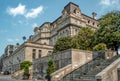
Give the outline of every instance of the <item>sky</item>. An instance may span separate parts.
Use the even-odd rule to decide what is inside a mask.
[[[44,23],[45,22],[52,22],[59,17],[62,13],[61,13],[65,5],[66,5],[70,2],[72,2],[80,6],[81,12],[87,15],[92,17],[92,12],[96,12],[97,13],[97,17],[98,19],[104,15],[104,14],[113,10],[120,10],[120,0],[0,0],[0,6],[1,4],[0,11],[0,55],[2,55],[6,46],[11,44],[16,45],[16,43],[22,44],[23,42],[22,37],[25,36],[26,36],[28,40],[29,36],[34,34],[33,29],[35,28],[33,27],[38,27]]]

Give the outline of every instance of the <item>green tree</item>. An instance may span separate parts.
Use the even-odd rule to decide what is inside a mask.
[[[27,36],[23,36],[22,38],[25,43],[26,37]]]
[[[81,28],[78,34],[78,39],[79,49],[86,50],[92,50],[92,44],[94,36],[94,31],[89,27],[84,27],[82,28]]]
[[[71,48],[71,42],[72,38],[68,36],[69,37],[64,36],[60,38],[59,38],[54,46],[53,50],[53,54],[54,53],[65,50]]]
[[[102,43],[99,44],[94,46],[93,49],[94,51],[105,50],[107,49],[106,44]]]
[[[29,61],[23,61],[20,65],[21,71],[23,68],[24,72],[24,75],[29,75],[29,67],[33,64]]]
[[[48,75],[49,75],[54,72],[55,72],[56,68],[55,64],[51,58],[48,62],[48,66],[47,70],[46,70]]]
[[[73,37],[72,38],[71,43],[71,47],[77,49],[79,49],[79,47],[77,35]]]
[[[50,74],[51,74],[56,71],[56,66],[52,59],[51,58],[48,62],[48,68],[46,70],[47,74],[46,79],[47,77],[48,81],[50,81]]]
[[[100,20],[100,25],[99,23],[100,27],[96,32],[95,35],[95,42],[94,40],[95,44],[104,43],[108,46],[106,47],[109,48],[117,50],[117,49],[120,45],[120,11],[114,11],[110,12],[104,15]]]

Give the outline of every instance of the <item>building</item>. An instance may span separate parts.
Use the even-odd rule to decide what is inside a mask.
[[[3,65],[4,54],[2,54],[0,58],[0,73],[2,71]]]
[[[54,45],[58,38],[62,37],[63,36],[72,36],[76,35],[79,31],[81,27],[89,27],[93,29],[94,30],[98,28],[98,23],[99,23],[97,19],[96,20],[96,15],[98,15],[94,12],[92,13],[92,17],[90,17],[82,13],[78,5],[75,4],[71,2],[67,4],[64,8],[62,12],[62,15],[55,20],[56,21],[51,22],[47,22],[43,23],[40,27],[36,27],[34,30],[36,36],[33,37],[32,35],[30,38],[32,42],[35,42],[45,44]],[[41,38],[38,37],[42,36],[41,37]]]
[[[55,54],[50,55],[42,57],[33,61],[33,72],[35,77],[38,78],[44,78],[46,75],[47,63],[49,59],[53,59],[57,66],[57,71],[51,74],[51,81],[119,81],[120,79],[120,65],[119,67],[120,59],[118,54],[117,56],[117,53],[113,51],[106,51],[96,52],[80,50],[72,49],[68,49]],[[49,22],[44,23],[41,27],[36,29],[38,29],[37,33],[41,33],[40,32],[43,28],[50,29],[50,37],[48,42],[50,45],[54,45],[58,38],[62,37],[63,36],[71,36],[71,37],[77,34],[81,27],[87,27],[87,26],[94,30],[96,30],[98,27],[99,22],[96,19],[96,13],[92,13],[93,17],[90,17],[82,13],[78,5],[74,4],[75,3],[69,2],[64,8],[61,16],[51,23]],[[38,42],[43,42],[41,41],[40,41]]]
[[[17,46],[13,45],[7,45],[6,49],[5,47],[4,55],[5,57],[9,57],[17,48]]]
[[[32,43],[26,42],[24,43],[17,48],[12,54],[7,57],[3,59],[3,69],[1,70],[5,71],[6,71],[6,70],[10,72],[14,72],[20,70],[20,63],[24,61],[31,61],[32,63],[32,59],[39,58],[45,56],[46,56],[52,52],[52,47],[48,45],[42,45],[38,43]]]
[[[89,27],[94,30],[96,30],[98,27],[99,22],[98,21],[96,18],[96,16],[97,14],[93,12],[92,15],[92,17],[90,17],[81,12],[81,11],[78,5],[71,2],[70,1],[64,8],[62,12],[62,15],[55,20],[56,21],[51,22],[47,22],[43,23],[40,27],[35,27],[34,31],[34,35],[31,35],[28,40],[21,45],[14,51],[12,51],[6,49],[5,54],[7,57],[4,59],[3,64],[3,71],[8,70],[10,72],[15,72],[19,70],[20,68],[20,63],[27,60],[27,61],[31,61],[31,62],[35,59],[39,59],[39,58],[47,56],[51,54],[53,50],[53,45],[56,43],[57,39],[63,36],[74,36],[79,33],[80,28],[85,27]],[[9,53],[7,52],[9,51]]]

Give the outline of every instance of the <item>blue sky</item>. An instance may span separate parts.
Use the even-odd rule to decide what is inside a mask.
[[[74,2],[74,3],[78,4],[82,12],[89,16],[93,16],[91,14],[92,12],[96,12],[97,14],[97,18],[99,18],[104,14],[109,11],[114,10],[119,10],[120,8],[120,0],[0,0],[0,6],[1,4],[0,11],[0,55],[4,53],[4,48],[9,44],[14,44],[18,43],[22,44],[23,42],[22,37],[25,36],[28,38],[29,36],[33,34],[33,31],[34,27],[39,26],[43,23],[47,21],[51,22],[58,18],[61,14],[62,10],[63,10],[64,6],[70,2]]]

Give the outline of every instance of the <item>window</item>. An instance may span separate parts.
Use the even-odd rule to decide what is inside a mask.
[[[90,19],[88,22],[89,25],[90,21]]]
[[[95,25],[94,21],[93,23],[93,27]]]
[[[50,55],[52,52],[53,51],[48,51],[48,55]]]
[[[33,49],[32,52],[32,58],[35,59],[36,57],[36,49]]]
[[[40,58],[42,53],[42,51],[40,49],[38,52],[38,58]]]

